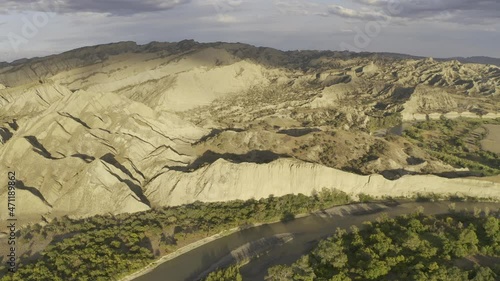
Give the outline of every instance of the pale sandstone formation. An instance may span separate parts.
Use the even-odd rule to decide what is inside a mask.
[[[413,114],[403,113],[403,121],[424,121],[428,119],[433,120],[437,120],[443,118],[449,119],[464,118],[474,118],[491,119],[495,119],[500,118],[500,113],[489,113],[482,115],[471,112],[459,112],[454,111],[443,114],[439,113],[423,114]]]
[[[167,171],[155,178],[146,186],[144,194],[148,199],[152,207],[171,206],[189,203],[196,201],[211,202],[233,200],[241,200],[266,198],[270,195],[278,196],[300,193],[310,195],[325,188],[341,190],[355,197],[361,193],[378,197],[389,196],[412,196],[418,194],[434,193],[444,195],[469,196],[500,199],[500,184],[482,180],[464,179],[447,179],[434,176],[405,176],[392,182],[379,175],[363,176],[345,172],[315,164],[289,159],[280,159],[268,164],[241,163],[237,164],[222,160],[193,172],[189,173],[174,171]],[[85,171],[86,175],[71,184],[77,184],[83,187],[70,189],[50,206],[29,192],[23,191],[18,192],[18,215],[33,217],[40,214],[54,216],[66,214],[78,217],[99,214],[143,211],[150,208],[117,179],[130,180],[127,176],[115,168],[99,160]],[[6,200],[2,195],[2,203]]]
[[[457,103],[451,95],[441,89],[428,86],[424,85],[418,85],[415,90],[409,99],[405,104],[402,113],[403,120],[410,120],[413,118],[419,118],[414,115],[420,113],[429,113],[428,116],[431,119],[438,119],[441,114],[437,113],[436,110],[445,111],[450,111],[457,108]]]
[[[319,165],[290,159],[280,159],[268,164],[232,163],[222,160],[191,173],[168,171],[153,180],[146,188],[145,194],[150,198],[153,206],[176,205],[191,203],[195,201],[212,202],[223,200],[245,200],[253,198],[257,199],[267,197],[271,194],[275,196],[301,193],[307,195],[320,191],[324,188],[341,190],[351,195],[356,196],[361,193],[379,197],[388,196],[411,196],[420,193],[434,193],[438,194],[483,197],[488,197],[500,199],[500,184],[484,181],[465,179],[447,179],[434,176],[405,176],[397,180],[391,181],[384,178],[380,175],[362,176],[333,169]]]
[[[57,93],[50,104],[32,103],[32,109],[42,110],[35,116],[24,116],[14,124],[4,125],[2,130],[10,132],[11,136],[3,140],[4,145],[0,149],[0,170],[5,171],[16,171],[19,181],[17,199],[19,203],[18,214],[32,217],[44,215],[56,216],[60,215],[87,216],[98,214],[133,212],[149,210],[149,201],[143,196],[141,188],[150,177],[168,165],[175,166],[191,162],[194,157],[184,153],[193,142],[209,132],[196,127],[172,114],[156,112],[144,104],[138,103],[112,93],[102,93],[79,91],[73,93],[59,85],[51,85],[55,90],[49,92]],[[21,112],[27,106],[18,106],[20,100],[36,101],[43,98],[45,86],[33,85],[24,90],[22,95],[6,106],[8,113],[18,117],[15,112]],[[7,199],[5,189],[0,195],[0,202],[6,203]],[[7,177],[0,177],[0,185],[7,186]],[[5,212],[0,215],[3,220],[7,217]]]
[[[491,112],[486,114],[480,117],[488,119],[493,119],[500,118],[500,113],[493,113]]]
[[[2,111],[6,112],[10,115],[31,115],[36,114],[48,108],[53,103],[71,93],[67,88],[49,81],[45,83],[33,83],[26,85],[12,88],[4,89],[1,92],[0,106],[2,106]]]

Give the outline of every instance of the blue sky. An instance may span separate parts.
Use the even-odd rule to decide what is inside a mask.
[[[496,0],[292,0],[102,0],[0,0],[0,61],[11,61],[19,58],[48,55],[84,46],[121,41],[135,41],[142,44],[152,41],[179,41],[185,39],[194,39],[201,42],[223,41],[240,42],[286,50],[305,49],[319,49],[390,52],[437,57],[468,56],[482,55],[500,58],[500,1]]]

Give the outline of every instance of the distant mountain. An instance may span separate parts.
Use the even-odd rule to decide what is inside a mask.
[[[476,56],[472,57],[466,57],[468,58],[461,57],[453,58],[463,63],[470,63],[489,64],[499,66],[500,66],[500,58],[496,58],[481,56]]]
[[[496,58],[484,56],[475,56],[471,57],[460,57],[440,58],[436,58],[437,61],[449,61],[456,60],[462,63],[469,63],[486,64],[500,66],[500,58]],[[393,58],[400,59],[425,59],[426,57],[410,55],[406,54],[392,53],[383,52],[379,53],[375,53],[375,54]],[[362,54],[370,54],[368,53],[359,53]],[[372,54],[374,53],[369,53]]]

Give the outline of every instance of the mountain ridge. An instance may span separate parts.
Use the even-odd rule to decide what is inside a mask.
[[[232,44],[258,48],[271,49],[285,53],[303,52],[336,53],[346,53],[354,55],[381,55],[396,58],[423,59],[431,57],[429,56],[421,56],[402,53],[382,52],[368,52],[366,51],[358,52],[343,50],[283,50],[267,47],[258,47],[251,44],[238,42],[230,43],[219,41],[218,42],[204,43],[198,42],[192,39],[186,39],[178,42],[168,42],[152,41],[148,43],[142,44],[132,41],[124,41],[107,43],[81,47],[69,50],[56,54],[41,57],[23,58],[18,59],[11,62],[0,62],[0,67],[5,67],[18,65],[52,58],[63,55],[71,56],[78,52],[93,51],[100,49],[110,49],[109,54],[113,54],[112,50],[116,47],[126,47],[130,50],[143,51],[152,51],[167,47],[171,47],[177,45],[191,45],[196,44],[208,46],[211,46],[219,44]],[[446,58],[440,57],[435,57],[436,60],[445,61],[457,60],[463,63],[469,63],[490,64],[500,66],[500,58],[484,56],[459,56]]]

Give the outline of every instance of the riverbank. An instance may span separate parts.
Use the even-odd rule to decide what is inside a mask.
[[[150,272],[160,265],[168,261],[186,253],[206,244],[236,232],[239,230],[239,227],[236,227],[205,238],[192,243],[180,248],[173,252],[168,254],[153,262],[144,268],[138,271],[126,276],[118,281],[130,281],[135,279]]]
[[[131,281],[147,274],[154,270],[159,266],[180,256],[196,249],[212,242],[243,230],[248,230],[266,225],[276,224],[282,222],[281,220],[273,220],[266,222],[256,223],[243,229],[240,227],[233,228],[202,239],[182,247],[156,260],[140,270],[130,274],[118,280],[121,281]],[[310,216],[317,216],[321,217],[335,215],[340,215],[344,209],[348,209],[352,206],[363,206],[369,204],[379,204],[386,201],[381,201],[377,203],[364,203],[356,202],[349,204],[334,206],[323,210],[319,210],[309,213],[295,214],[294,219],[306,218]]]
[[[189,244],[182,247],[154,261],[142,269],[125,276],[117,280],[122,281],[131,281],[137,279],[137,278],[147,274],[155,269],[159,266],[169,261],[198,248],[214,241],[225,237],[240,231],[259,227],[264,225],[278,223],[282,221],[278,219],[265,222],[254,223],[254,224],[247,226],[243,229],[240,227],[235,227],[218,233]],[[323,214],[328,211],[341,206],[348,206],[349,204],[333,206],[329,208],[323,210],[319,210],[309,213],[305,213],[294,215],[294,219],[298,219],[307,217],[315,214],[319,215]],[[360,203],[351,203],[354,204],[362,204]]]
[[[220,232],[214,235],[210,236],[189,244],[178,249],[173,252],[161,257],[148,265],[142,269],[119,279],[119,281],[131,281],[152,271],[157,267],[162,264],[180,256],[202,246],[221,238],[225,237],[234,233],[242,230],[241,227],[236,227],[231,229]],[[267,222],[257,223],[247,227],[245,229],[255,228],[267,224],[271,224],[276,223],[281,221],[279,220],[275,220]],[[303,218],[323,211],[318,211],[311,213],[307,213],[295,215],[295,219]],[[326,209],[328,210],[332,208]]]
[[[394,217],[415,212],[423,205],[424,214],[431,215],[448,213],[451,209],[450,204],[455,203],[454,207],[456,211],[467,209],[471,211],[475,208],[488,208],[495,211],[500,207],[499,203],[454,202],[450,201],[426,202],[388,201],[375,203],[363,203],[339,206],[287,222],[280,222],[272,224],[267,224],[242,230],[215,240],[157,266],[155,269],[142,276],[138,277],[136,281],[163,281],[168,276],[168,281],[178,281],[193,280],[212,266],[224,260],[231,252],[248,243],[279,234],[289,233],[295,236],[293,240],[279,247],[274,248],[264,255],[260,255],[258,259],[253,259],[240,269],[244,280],[262,280],[271,265],[291,263],[314,247],[318,241],[334,233],[337,228],[349,229],[353,225],[362,226],[364,222],[375,220],[382,215]]]

